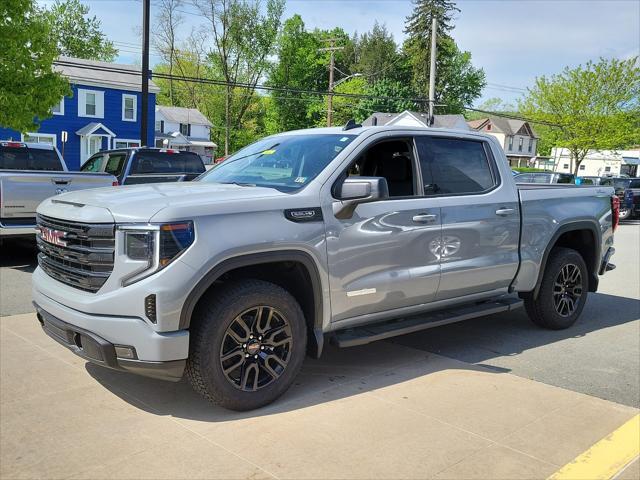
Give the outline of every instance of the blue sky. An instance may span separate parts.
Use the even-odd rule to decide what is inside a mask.
[[[574,66],[599,57],[628,58],[640,54],[640,0],[461,0],[457,2],[461,12],[457,15],[453,35],[461,49],[471,51],[474,65],[485,69],[488,84],[477,104],[488,98],[498,97],[513,103],[527,86],[531,86],[536,76],[558,73],[566,66]],[[370,30],[376,20],[386,25],[398,42],[403,40],[405,19],[412,11],[411,0],[288,0],[284,18],[300,13],[308,28],[331,28],[338,26],[350,33]],[[121,51],[118,61],[122,63],[140,63],[139,35],[143,5],[137,0],[83,0],[102,21],[103,30]],[[201,21],[196,15],[185,15],[184,36]],[[194,11],[193,7],[187,4],[183,10]],[[159,59],[152,57],[151,64]]]

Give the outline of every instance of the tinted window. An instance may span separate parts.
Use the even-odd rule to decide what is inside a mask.
[[[0,169],[25,170],[63,171],[63,167],[55,151],[51,150],[20,147],[0,147]]]
[[[626,188],[640,188],[640,180],[631,180],[628,187]]]
[[[92,157],[84,163],[81,167],[81,171],[86,172],[102,172],[102,165],[103,155],[97,155]]]
[[[426,195],[437,194],[452,194],[475,193],[487,190],[495,185],[484,147],[482,142],[467,140],[423,137],[417,137],[416,141],[420,158],[424,186]]]
[[[205,169],[202,161],[197,154],[188,152],[172,153],[156,151],[138,151],[135,155],[132,163],[131,174],[172,174],[203,173]]]
[[[106,163],[105,168],[105,172],[109,173],[117,177],[122,173],[123,168],[126,156],[126,153],[117,153],[115,154],[108,154]]]
[[[277,188],[287,192],[302,188],[315,178],[355,137],[355,135],[335,134],[310,134],[308,135],[280,135],[266,138],[246,147],[212,169],[198,181],[222,183],[236,183]]]

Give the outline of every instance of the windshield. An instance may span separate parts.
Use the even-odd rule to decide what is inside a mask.
[[[220,183],[232,183],[244,185],[271,187],[284,191],[294,191],[306,186],[357,136],[338,134],[314,134],[312,135],[285,135],[265,138],[242,149],[198,179],[198,181]]]

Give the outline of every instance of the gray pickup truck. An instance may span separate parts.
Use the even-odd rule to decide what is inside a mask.
[[[55,147],[49,144],[28,143],[9,141],[0,141],[0,237],[35,234],[36,208],[46,198],[70,191],[108,186],[117,184],[116,178],[109,174],[87,174],[76,172],[69,172],[64,161]]]
[[[175,381],[186,374],[194,388],[209,399],[231,409],[244,410],[263,406],[280,396],[292,384],[306,354],[318,357],[327,341],[347,347],[524,306],[534,323],[550,329],[568,328],[578,319],[589,293],[597,290],[599,276],[609,269],[619,205],[612,188],[553,185],[515,185],[503,151],[493,137],[474,132],[402,127],[348,127],[317,129],[276,134],[248,146],[194,182],[135,186],[64,194],[39,206],[39,266],[33,274],[33,297],[39,321],[49,336],[95,364]]]

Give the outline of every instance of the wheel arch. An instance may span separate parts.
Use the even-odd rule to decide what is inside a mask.
[[[549,256],[552,250],[556,247],[565,247],[573,249],[579,252],[582,256],[587,266],[589,274],[589,291],[596,292],[599,281],[598,276],[599,264],[601,253],[601,234],[595,221],[585,221],[569,222],[562,225],[555,231],[544,252],[533,293],[534,298],[537,298],[545,271]]]
[[[271,282],[282,286],[288,290],[296,299],[300,303],[306,318],[308,330],[308,353],[317,359],[321,354],[324,342],[324,337],[322,325],[324,309],[320,271],[315,260],[309,253],[299,250],[282,250],[280,251],[264,252],[235,256],[222,261],[209,270],[192,289],[183,305],[180,316],[179,329],[186,329],[190,327],[192,315],[197,304],[215,283],[222,280],[226,276],[242,271],[245,275]],[[270,274],[254,275],[247,275],[250,272],[256,272],[256,268],[265,266],[266,264],[285,265],[291,265],[298,270],[298,274],[303,274],[305,282],[291,289],[284,285],[281,278],[270,278]],[[310,289],[305,289],[307,281]]]

